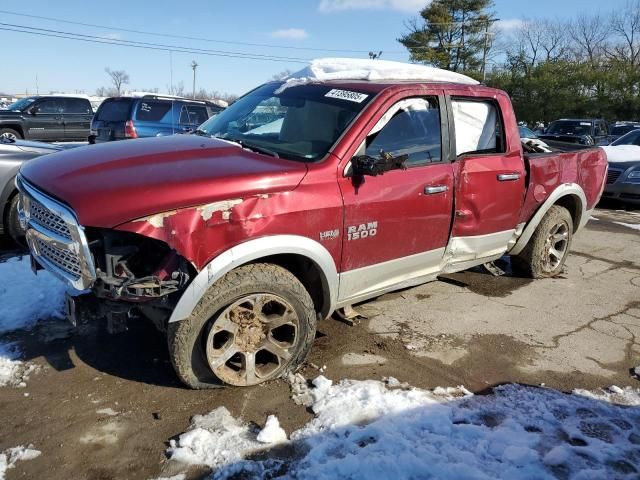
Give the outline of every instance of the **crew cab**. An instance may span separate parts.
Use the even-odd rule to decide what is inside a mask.
[[[394,290],[434,280],[442,273],[464,270],[510,254],[514,270],[537,279],[561,274],[574,234],[585,225],[604,188],[607,161],[602,149],[523,155],[514,112],[507,93],[480,85],[465,76],[424,67],[386,62],[350,61],[358,68],[318,60],[310,73],[330,69],[332,78],[303,76],[258,87],[201,126],[196,134],[111,143],[51,155],[25,164],[18,179],[22,217],[35,269],[45,268],[82,293],[68,300],[68,315],[75,323],[105,317],[112,331],[141,316],[150,319],[166,334],[172,363],[179,378],[192,389],[224,385],[251,386],[289,372],[303,362],[314,340],[316,324],[336,310]],[[365,69],[376,72],[361,79]]]
[[[6,110],[0,110],[0,137],[12,140],[20,139],[50,141],[75,141],[86,140],[93,113],[93,108],[88,98],[83,96],[59,95],[44,95],[23,98],[8,106]]]

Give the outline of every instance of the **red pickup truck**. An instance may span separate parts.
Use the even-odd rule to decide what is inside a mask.
[[[147,317],[166,333],[175,372],[186,385],[199,389],[224,384],[247,386],[283,375],[303,362],[313,342],[317,321],[329,317],[334,310],[398,289],[434,280],[442,273],[459,271],[510,255],[514,270],[538,279],[560,274],[574,234],[586,223],[603,190],[608,161],[598,148],[566,153],[523,154],[513,109],[505,92],[474,84],[396,80],[342,80],[271,82],[256,88],[201,126],[195,134],[89,146],[47,156],[24,165],[16,182],[21,193],[21,217],[35,268],[46,268],[85,294],[69,299],[69,318],[82,321],[87,312],[107,319],[113,331],[132,318]]]

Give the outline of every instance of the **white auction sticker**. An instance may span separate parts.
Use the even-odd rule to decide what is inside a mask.
[[[368,96],[367,94],[363,94],[358,92],[349,91],[337,89],[331,89],[324,97],[346,100],[354,102],[359,103],[363,102]]]

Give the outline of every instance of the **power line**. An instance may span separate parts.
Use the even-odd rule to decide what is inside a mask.
[[[247,46],[285,49],[330,52],[361,53],[367,54],[368,50],[339,49],[319,48],[281,45],[254,43],[189,36],[155,32],[142,30],[128,29],[120,27],[111,27],[103,25],[74,21],[57,18],[22,13],[4,10],[0,10],[0,13],[5,14],[69,24],[94,28],[99,28],[107,30],[117,31],[147,35],[180,39],[200,41],[215,43],[231,44]]]
[[[283,62],[308,63],[310,59],[295,57],[290,57],[262,54],[256,54],[232,51],[202,49],[172,45],[161,44],[115,39],[107,39],[103,37],[34,27],[23,25],[9,24],[0,22],[0,30],[22,33],[47,37],[59,38],[101,44],[123,46],[153,50],[195,54],[213,56]]]

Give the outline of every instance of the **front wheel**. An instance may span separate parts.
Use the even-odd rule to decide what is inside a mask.
[[[169,324],[167,333],[171,359],[176,373],[183,383],[192,388],[209,388],[225,384],[236,386],[251,386],[279,377],[296,368],[306,357],[315,336],[316,318],[314,306],[309,293],[297,278],[284,268],[270,264],[250,264],[231,271],[210,287],[192,313],[187,319]]]
[[[14,140],[18,140],[23,138],[21,134],[17,131],[13,129],[9,128],[0,128],[0,139]]]
[[[533,278],[546,278],[556,276],[562,272],[570,247],[573,231],[573,220],[568,210],[562,206],[554,205],[547,212],[533,234],[527,245],[519,255],[511,258],[512,268],[518,273]]]

